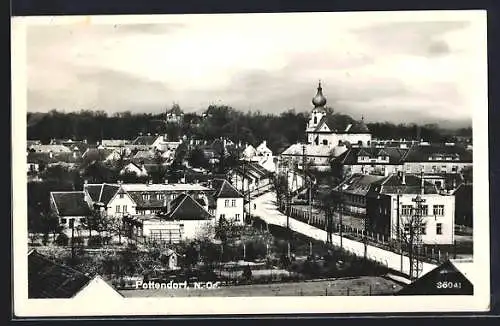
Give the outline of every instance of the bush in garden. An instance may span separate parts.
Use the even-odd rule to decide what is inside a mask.
[[[67,246],[69,241],[69,239],[67,235],[63,233],[60,233],[57,237],[55,242],[56,242],[57,245],[63,246]]]
[[[88,246],[97,247],[102,245],[102,237],[98,235],[97,236],[93,236],[89,237],[88,242]]]

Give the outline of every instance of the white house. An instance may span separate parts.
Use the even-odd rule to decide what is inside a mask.
[[[146,167],[142,164],[137,164],[133,162],[129,162],[125,167],[124,166],[120,172],[120,175],[131,173],[135,174],[138,177],[144,177],[148,176],[148,173]]]
[[[273,156],[273,152],[267,147],[267,141],[264,140],[256,149],[256,154],[257,156],[266,157],[271,157]]]
[[[216,222],[218,222],[221,218],[226,220],[235,222],[237,224],[244,225],[244,199],[242,194],[231,184],[227,180],[221,179],[214,179],[212,182],[212,186],[215,190],[213,196],[216,203],[216,209],[215,214]]]
[[[243,193],[251,192],[267,187],[271,184],[271,178],[270,180],[271,173],[258,164],[254,162],[245,162],[230,172],[230,178],[233,185]]]
[[[93,206],[100,209],[107,217],[118,218],[129,215],[135,215],[137,205],[129,194],[122,188],[120,184],[84,184],[84,190],[88,195],[91,198]]]
[[[123,296],[102,278],[98,275],[90,276],[73,268],[57,263],[32,249],[28,254],[28,298],[33,299],[72,299],[90,304],[97,302],[109,302],[113,300],[123,300]]]
[[[473,166],[473,153],[464,146],[451,143],[447,144],[437,144],[421,143],[418,145],[414,145],[409,149],[407,154],[404,159],[404,169],[406,173],[419,173],[422,171],[425,173],[453,173],[460,172],[465,168]]]
[[[124,218],[130,236],[138,236],[141,240],[148,241],[157,242],[176,243],[180,241],[193,239],[211,234],[211,227],[213,227],[215,219],[198,201],[191,196],[186,194],[181,194],[171,201],[168,205],[162,212],[155,215],[138,215]]]
[[[60,225],[61,225],[65,228],[75,227],[82,224],[91,213],[91,206],[92,204],[91,199],[85,191],[61,191],[59,192],[50,192],[50,206],[52,211],[58,216]]]

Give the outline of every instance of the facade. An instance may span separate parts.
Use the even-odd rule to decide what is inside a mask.
[[[363,219],[365,220],[367,230],[386,235],[397,241],[399,232],[409,232],[410,228],[417,227],[416,223],[421,222],[422,242],[427,245],[446,245],[453,244],[454,240],[455,210],[455,196],[440,193],[435,184],[424,179],[419,175],[409,175],[401,172],[387,176],[381,176],[361,174],[355,174],[348,178],[335,189],[335,193],[343,200],[343,214]],[[414,218],[417,206],[415,200],[418,195],[423,199],[421,218]]]
[[[243,193],[251,192],[267,187],[271,184],[271,173],[258,164],[254,162],[248,162],[244,161],[245,163],[240,165],[230,173],[230,178],[231,182],[237,189]]]
[[[239,191],[225,179],[216,179],[212,181],[212,187],[214,190],[213,197],[216,203],[215,219],[217,223],[221,218],[241,225],[245,224],[244,213],[244,199],[242,193]]]
[[[404,159],[404,168],[406,173],[419,173],[422,171],[425,173],[455,173],[460,172],[465,169],[471,167],[473,163],[472,158],[473,158],[472,151],[463,146],[452,143],[444,144],[436,144],[420,143],[419,145],[415,145],[410,148]]]
[[[120,175],[129,174],[129,173],[134,174],[138,177],[146,177],[148,176],[148,172],[144,164],[138,164],[133,162],[129,162],[120,172]]]
[[[137,205],[129,194],[122,189],[120,185],[112,184],[84,184],[84,190],[91,199],[94,207],[99,209],[106,216],[112,218],[120,218],[127,215],[135,215]]]

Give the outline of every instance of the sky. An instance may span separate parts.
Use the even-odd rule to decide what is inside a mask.
[[[27,91],[28,112],[46,112],[56,109],[68,112],[83,109],[102,110],[111,114],[122,111],[160,113],[177,102],[185,112],[204,110],[210,104],[227,104],[241,111],[258,110],[264,113],[279,113],[292,108],[298,111],[312,110],[311,100],[320,79],[328,104],[336,111],[369,121],[412,122],[469,121],[485,93],[486,59],[486,18],[476,12],[430,14],[373,12],[369,13],[336,13],[138,16],[128,17],[86,17],[32,21],[26,31]]]

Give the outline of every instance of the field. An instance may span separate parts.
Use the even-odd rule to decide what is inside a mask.
[[[395,292],[402,288],[400,285],[390,280],[381,277],[363,276],[364,277],[346,278],[324,281],[306,281],[290,283],[279,283],[247,285],[221,287],[216,289],[151,289],[127,290],[119,291],[126,297],[191,297],[204,296],[229,297],[272,296],[346,296],[387,295]]]

